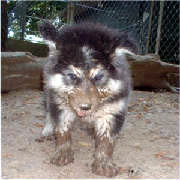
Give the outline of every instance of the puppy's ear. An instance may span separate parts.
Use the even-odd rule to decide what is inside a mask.
[[[38,28],[41,34],[45,40],[53,41],[54,42],[56,40],[58,31],[56,29],[50,22],[44,20],[38,23]]]
[[[50,53],[55,51],[56,49],[56,41],[58,36],[58,32],[57,29],[49,22],[44,20],[38,23],[38,28],[43,38],[48,45],[50,50]]]
[[[123,58],[127,59],[128,61],[128,57],[134,56],[136,54],[134,52],[126,48],[117,47],[115,50],[115,53],[114,53],[116,57]]]
[[[112,64],[115,66],[119,64],[121,65],[124,61],[128,60],[128,61],[132,59],[132,57],[136,56],[136,55],[138,51],[138,45],[136,40],[130,36],[130,34],[123,32],[119,32],[118,35],[117,41],[115,41],[114,51],[113,51],[111,56],[113,57],[112,60],[113,58]]]
[[[119,47],[117,47],[114,52],[113,54],[112,63],[114,66],[121,66],[124,62],[124,61],[128,60],[126,61],[132,60],[135,55],[136,57],[136,54],[127,48]]]

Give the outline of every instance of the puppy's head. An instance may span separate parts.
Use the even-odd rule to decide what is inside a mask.
[[[85,116],[96,111],[98,107],[104,103],[110,103],[128,95],[130,88],[130,78],[128,66],[126,59],[126,54],[133,54],[136,49],[136,45],[131,41],[127,35],[107,28],[101,25],[89,23],[66,26],[58,31],[54,26],[47,22],[45,22],[39,26],[41,34],[48,43],[50,47],[50,59],[53,63],[51,65],[51,69],[47,83],[48,87],[62,94],[64,94],[68,101],[71,108],[76,111],[77,115],[81,117]]]

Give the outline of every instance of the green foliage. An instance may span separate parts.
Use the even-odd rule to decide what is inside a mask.
[[[64,23],[66,19],[65,11],[67,4],[66,2],[54,1],[14,1],[10,0],[12,1],[8,1],[7,7],[9,20],[9,29],[14,32],[14,38],[19,38],[23,23],[22,21],[24,21],[25,27],[25,36],[29,34],[34,35],[38,35],[37,22],[41,19],[47,19],[51,21],[55,24],[59,26],[60,23]]]

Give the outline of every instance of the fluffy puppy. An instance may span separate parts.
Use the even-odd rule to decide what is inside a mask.
[[[70,25],[58,30],[48,22],[44,22],[39,25],[39,29],[43,37],[49,45],[50,52],[49,55],[49,60],[44,69],[44,88],[46,100],[46,124],[42,133],[44,136],[55,135],[56,143],[56,151],[51,160],[52,163],[61,166],[71,163],[74,159],[71,144],[71,134],[73,123],[77,120],[81,120],[81,123],[87,123],[94,127],[95,146],[94,161],[92,165],[92,172],[99,175],[110,177],[114,176],[118,174],[118,168],[112,161],[115,137],[122,127],[125,117],[129,95],[131,88],[131,81],[129,69],[126,60],[126,55],[131,54],[136,50],[136,46],[132,40],[127,35],[108,28],[98,24],[89,23]]]

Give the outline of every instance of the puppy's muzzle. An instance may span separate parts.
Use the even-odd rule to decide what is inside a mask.
[[[97,107],[100,101],[99,98],[99,94],[95,86],[91,85],[87,86],[89,88],[84,88],[82,85],[80,88],[74,89],[73,93],[69,95],[69,102],[71,106],[75,111],[79,117],[84,117],[96,111],[97,109]]]
[[[80,104],[80,109],[86,111],[91,110],[92,104]]]

